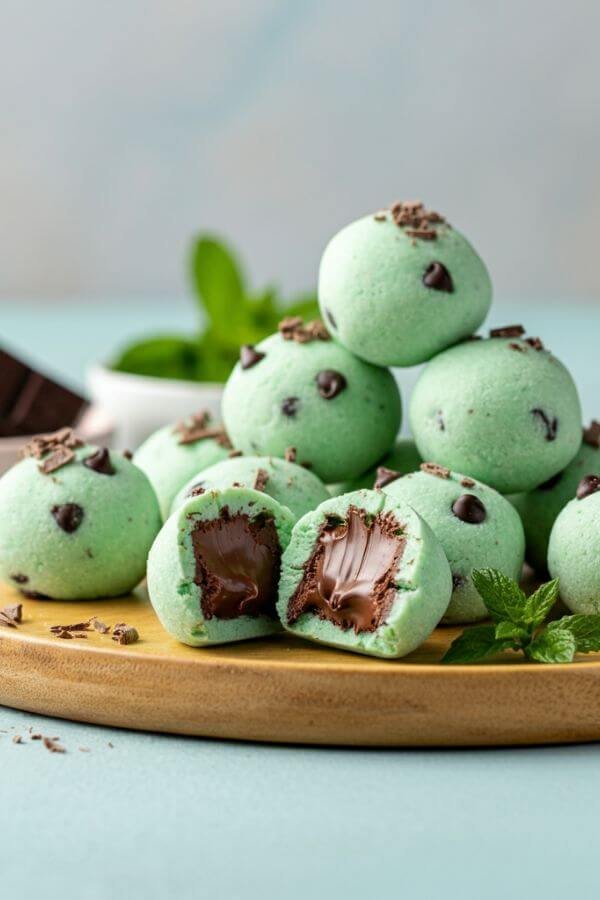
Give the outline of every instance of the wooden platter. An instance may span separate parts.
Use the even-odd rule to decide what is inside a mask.
[[[283,637],[200,650],[178,644],[163,631],[142,590],[134,595],[113,600],[70,603],[23,600],[23,622],[18,629],[0,628],[0,703],[32,712],[105,725],[210,737],[292,743],[374,746],[441,746],[510,745],[600,740],[600,656],[587,656],[570,665],[537,665],[520,662],[514,654],[506,654],[498,663],[473,666],[442,667],[438,661],[458,630],[440,627],[420,649],[407,658],[394,662],[374,660]],[[136,627],[142,639],[134,645],[119,645],[108,636],[89,631],[87,639],[62,640],[52,635],[50,626],[86,620],[94,614],[110,625],[123,621]],[[1,588],[0,607],[19,601],[21,597],[10,588]]]

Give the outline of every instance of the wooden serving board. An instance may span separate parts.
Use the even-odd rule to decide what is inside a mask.
[[[571,665],[528,665],[509,652],[497,663],[472,666],[441,666],[438,661],[459,630],[440,627],[420,649],[400,661],[379,661],[281,636],[209,649],[194,649],[177,643],[164,632],[142,590],[134,595],[113,600],[81,602],[23,600],[23,621],[18,629],[0,628],[0,703],[28,711],[104,725],[222,738],[294,743],[376,746],[438,746],[509,745],[600,740],[600,657],[583,657]],[[138,628],[140,642],[121,646],[108,636],[89,631],[87,639],[61,640],[50,633],[50,626],[84,621],[95,614],[109,625],[124,621]],[[0,607],[22,599],[12,588],[0,588]]]

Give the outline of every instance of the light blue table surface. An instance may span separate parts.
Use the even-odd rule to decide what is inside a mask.
[[[134,733],[53,720],[0,708],[0,884],[2,897],[87,898],[354,898],[405,897],[409,900],[523,898],[597,897],[600,792],[600,747],[594,745],[510,750],[376,751],[260,746]],[[186,327],[194,318],[185,302],[161,305],[134,303],[91,308],[0,303],[0,339],[80,383],[87,360],[108,353],[118,337],[147,329]],[[600,413],[600,307],[565,305],[507,304],[493,313],[492,325],[522,320],[570,366],[580,385],[586,416]],[[68,753],[51,755],[39,742],[12,743],[12,734],[27,736],[27,728],[60,737]]]

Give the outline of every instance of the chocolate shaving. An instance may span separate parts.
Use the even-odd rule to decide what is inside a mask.
[[[242,456],[242,452],[243,451],[234,449],[229,452],[228,457],[230,458],[234,458]]]
[[[61,446],[51,453],[38,467],[40,472],[47,475],[61,468],[74,460],[75,456],[74,451],[65,446]]]
[[[522,325],[510,325],[493,329],[490,329],[489,334],[490,338],[499,338],[520,337],[525,334],[525,330]]]
[[[129,626],[124,623],[119,623],[114,626],[113,631],[112,639],[122,645],[131,644],[139,640],[139,635],[137,631],[133,626]]]
[[[61,625],[55,625],[50,627],[50,631],[54,634],[58,634],[62,636],[61,632],[76,632],[89,631],[91,625],[94,620],[92,618],[86,621],[73,624]]]
[[[471,488],[475,486],[476,482],[472,479],[468,477],[465,477],[461,479],[460,483],[463,487],[467,488]]]
[[[319,320],[312,321],[304,324],[301,317],[295,316],[286,318],[279,323],[278,330],[284,340],[292,340],[298,343],[306,343],[317,340],[325,341],[330,340],[330,336],[324,324]]]
[[[92,622],[93,629],[101,634],[106,634],[110,632],[110,628],[104,623],[98,619],[94,618],[90,621]]]
[[[269,476],[267,471],[261,468],[260,467],[257,471],[254,483],[254,489],[261,492],[264,492]]]
[[[3,616],[8,619],[13,623],[21,623],[22,619],[22,604],[19,603],[4,607],[0,612],[0,616]]]
[[[193,415],[189,419],[177,423],[173,429],[173,433],[179,435],[178,444],[183,445],[194,443],[201,440],[211,438],[224,447],[232,447],[224,429],[221,425],[215,426],[209,426],[210,414],[206,411],[202,411]]]
[[[295,447],[288,447],[284,453],[284,459],[288,462],[295,463],[297,459],[297,452]]]
[[[438,235],[437,230],[434,226],[442,224],[447,224],[445,218],[436,212],[426,209],[421,201],[397,201],[390,208],[393,221],[399,227],[405,229],[405,233],[411,238],[425,240],[436,240]]]
[[[402,477],[400,472],[384,466],[379,466],[376,471],[376,476],[373,487],[376,490],[381,489],[401,477]]]
[[[65,753],[66,749],[58,743],[57,744],[58,738],[43,737],[43,744],[46,749],[53,753]]]
[[[583,429],[583,441],[587,444],[593,447],[600,448],[600,421],[592,420],[589,426]]]
[[[421,471],[431,475],[445,479],[449,478],[452,472],[447,468],[432,462],[425,462],[420,465]]]
[[[525,338],[524,342],[530,346],[535,350],[539,352],[544,350],[544,345],[539,337],[531,337],[529,338]]]
[[[20,454],[24,457],[33,457],[37,459],[41,459],[48,453],[56,450],[62,446],[74,450],[83,445],[83,442],[77,438],[72,428],[62,428],[55,432],[34,436],[22,449]]]

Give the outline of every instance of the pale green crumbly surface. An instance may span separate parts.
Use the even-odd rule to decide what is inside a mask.
[[[483,481],[502,493],[513,493],[531,490],[564,468],[574,456],[581,442],[581,411],[577,390],[571,376],[562,363],[547,351],[536,351],[521,340],[496,338],[465,342],[440,354],[425,367],[414,389],[410,406],[411,429],[422,457]],[[537,408],[543,409],[549,419],[558,418],[558,428],[555,440],[546,440],[546,429],[539,417],[531,412]],[[510,348],[511,343],[521,346],[521,351]]]
[[[48,475],[39,472],[40,461],[28,457],[18,463],[0,479],[0,578],[16,587],[50,596],[55,599],[87,599],[124,594],[134,588],[144,576],[147,553],[160,528],[161,520],[156,496],[145,474],[120,454],[111,451],[110,458],[115,474],[110,476],[98,473],[83,465],[82,460],[97,451],[97,447],[85,446],[76,450],[76,460]],[[83,521],[73,533],[67,533],[59,527],[51,512],[52,507],[76,502],[83,510]],[[11,576],[20,574],[29,577],[25,584],[17,584]]]
[[[365,363],[334,342],[316,340],[304,344],[284,340],[278,333],[258,344],[257,348],[266,358],[244,371],[238,362],[226,385],[223,400],[223,417],[228,434],[236,447],[249,454],[283,457],[288,446],[297,448],[297,463],[309,463],[312,469],[325,483],[354,478],[376,463],[392,446],[401,423],[401,401],[397,384],[389,371]],[[323,370],[333,370],[342,374],[348,383],[334,399],[324,399],[317,390],[316,376]],[[285,416],[281,408],[282,401],[291,397],[298,398],[298,410],[294,416]]]
[[[289,546],[283,556],[278,605],[278,612],[284,626],[289,631],[303,638],[360,653],[385,658],[402,657],[418,647],[431,633],[446,610],[452,591],[451,571],[441,545],[425,521],[407,505],[398,503],[380,491],[361,490],[341,497],[332,498],[305,516],[295,525]],[[356,632],[352,628],[345,630],[311,612],[303,613],[292,625],[287,620],[288,605],[302,578],[305,566],[314,550],[321,525],[329,514],[344,517],[351,506],[366,510],[371,515],[392,512],[404,530],[406,545],[395,574],[396,597],[384,623],[374,632]]]
[[[192,542],[192,534],[195,522],[218,519],[226,506],[231,515],[243,514],[252,519],[263,513],[273,517],[282,551],[287,547],[294,521],[290,511],[268,495],[248,488],[228,488],[222,491],[211,491],[191,499],[170,516],[154,542],[148,558],[148,591],[154,609],[164,628],[175,638],[185,644],[200,647],[237,641],[267,635],[280,630],[280,622],[268,616],[240,616],[234,619],[205,618],[202,611],[202,590],[195,582],[195,560]]]
[[[199,471],[227,457],[230,451],[210,437],[188,444],[178,444],[178,434],[174,432],[174,425],[170,424],[153,433],[140,446],[135,453],[133,461],[148,477],[157,495],[163,520],[168,517],[174,497],[184,484]]]
[[[399,439],[392,450],[381,459],[376,466],[372,467],[363,475],[353,480],[329,485],[330,496],[338,496],[342,494],[361,489],[373,489],[378,467],[382,466],[404,474],[417,470],[422,462],[414,441],[410,439]]]
[[[389,213],[384,221],[377,221],[370,215],[351,223],[334,236],[326,248],[321,261],[319,276],[319,302],[324,320],[341,343],[364,360],[381,365],[409,366],[426,361],[445,348],[476,331],[484,320],[491,304],[492,288],[486,267],[474,249],[459,232],[446,226],[437,226],[438,239],[429,241],[413,239],[394,223]],[[452,294],[434,290],[423,285],[423,275],[432,261],[441,262],[450,273],[454,288]],[[328,314],[334,317],[335,329]]]
[[[478,621],[488,616],[487,610],[473,584],[471,576],[473,569],[489,567],[496,568],[509,577],[518,580],[522,570],[525,542],[520,516],[505,497],[481,482],[466,486],[460,484],[465,476],[452,472],[449,478],[441,478],[425,472],[416,472],[397,479],[382,490],[398,502],[412,507],[427,521],[444,549],[453,574],[464,580],[454,588],[451,601],[442,620],[446,623],[466,623]],[[481,524],[473,524],[462,521],[453,514],[452,505],[463,494],[471,494],[478,498],[486,508],[486,518]]]
[[[550,488],[540,487],[528,493],[513,495],[509,498],[521,516],[525,532],[527,561],[538,571],[542,573],[547,570],[547,556],[549,537],[555,520],[561,510],[575,495],[577,487],[582,477],[589,474],[600,475],[600,448],[583,443],[575,457],[562,472],[557,483]]]
[[[560,596],[571,612],[583,614],[600,614],[600,491],[580,500],[575,499],[569,502],[558,515],[551,532],[548,551],[548,566],[551,576],[560,580]]]
[[[176,510],[188,499],[190,491],[195,487],[199,486],[205,489],[221,489],[238,484],[253,489],[259,470],[263,470],[268,476],[263,491],[288,508],[296,520],[329,497],[328,490],[316,475],[303,467],[287,461],[273,457],[242,456],[226,459],[199,472],[179,491],[173,502],[172,511]]]

